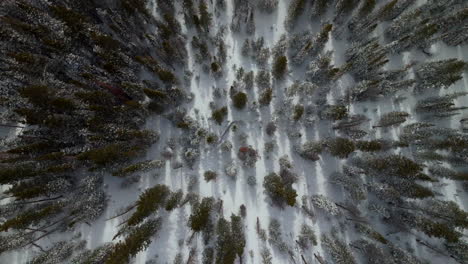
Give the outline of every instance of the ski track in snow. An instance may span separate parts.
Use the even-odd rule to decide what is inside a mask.
[[[121,219],[105,220],[115,215],[116,210],[128,205],[137,199],[140,192],[159,183],[168,185],[172,190],[182,189],[186,193],[191,175],[199,179],[196,187],[201,197],[212,196],[223,200],[223,214],[227,219],[232,214],[238,214],[240,205],[244,204],[248,210],[245,222],[246,244],[243,263],[261,263],[259,252],[264,245],[269,248],[273,257],[273,263],[289,263],[290,257],[258,239],[255,228],[257,216],[263,229],[267,229],[271,217],[278,219],[282,225],[283,237],[287,244],[294,249],[296,263],[301,262],[300,255],[304,254],[310,263],[315,263],[312,254],[316,253],[325,256],[320,243],[305,253],[296,248],[295,240],[303,223],[311,224],[320,241],[320,234],[329,232],[331,227],[338,224],[336,220],[319,215],[313,220],[305,215],[299,208],[286,207],[282,210],[268,204],[262,185],[264,176],[273,171],[279,172],[278,158],[286,154],[292,162],[295,171],[299,176],[299,181],[293,185],[298,193],[298,201],[304,195],[323,194],[340,203],[345,198],[339,189],[327,183],[326,177],[340,168],[344,162],[322,153],[320,160],[315,162],[305,161],[292,151],[293,142],[288,137],[284,128],[279,127],[273,138],[278,144],[278,149],[267,158],[264,151],[264,143],[273,139],[265,134],[264,127],[271,119],[274,111],[281,103],[281,96],[278,91],[287,87],[295,76],[290,75],[283,81],[274,83],[277,96],[268,107],[239,111],[232,106],[227,96],[220,101],[216,98],[217,106],[227,105],[229,109],[227,121],[220,126],[209,120],[211,113],[208,102],[213,101],[213,86],[228,90],[235,78],[234,66],[243,67],[247,71],[258,71],[257,65],[250,60],[242,57],[240,49],[246,36],[242,34],[233,34],[229,28],[233,11],[232,1],[227,1],[226,15],[213,16],[213,24],[218,28],[222,25],[228,26],[225,37],[227,52],[227,61],[223,68],[223,77],[217,80],[203,72],[195,61],[190,41],[194,32],[185,30],[184,21],[180,20],[187,36],[188,68],[193,74],[189,89],[194,94],[194,101],[188,105],[191,116],[211,132],[221,135],[230,121],[243,120],[238,129],[248,135],[248,144],[253,146],[261,156],[254,169],[243,168],[236,155],[236,150],[241,146],[236,134],[230,131],[225,139],[233,143],[233,148],[230,154],[223,153],[219,147],[200,146],[200,160],[192,170],[185,167],[181,169],[173,169],[171,162],[167,162],[165,168],[141,174],[141,180],[137,185],[121,189],[122,180],[109,175],[105,177],[106,188],[110,198],[108,207],[102,217],[91,226],[84,225],[74,233],[82,232],[82,238],[86,240],[88,248],[94,248],[107,242],[111,242],[118,229]],[[197,240],[187,247],[187,239],[192,232],[186,224],[190,213],[190,206],[185,206],[170,213],[160,211],[164,217],[163,228],[153,240],[148,249],[139,253],[136,257],[134,263],[141,264],[157,256],[158,263],[171,263],[179,251],[186,260],[191,247],[196,245],[199,261],[204,245],[200,234],[194,238]],[[396,139],[400,132],[401,127],[371,130],[370,126],[379,119],[380,115],[392,111],[405,111],[413,115],[405,124],[418,121],[417,116],[412,114],[416,100],[410,93],[406,93],[408,99],[397,104],[390,100],[381,100],[378,104],[358,103],[351,106],[351,113],[364,114],[371,120],[368,125],[370,130],[376,133],[370,137]],[[279,7],[273,14],[266,15],[256,12],[256,30],[252,40],[263,35],[267,46],[272,47],[286,31],[284,25],[288,1],[279,1]],[[436,60],[448,58],[457,58],[468,61],[468,46],[449,47],[439,42],[432,46],[431,51],[435,56],[428,58],[419,51],[407,51],[399,55],[392,56],[386,67],[390,69],[399,68],[413,60]],[[183,133],[161,117],[153,117],[147,123],[147,128],[161,131],[161,138],[147,154],[147,159],[157,159],[167,140]],[[447,185],[443,189],[444,199],[453,200],[464,210],[468,210],[467,194],[456,190],[462,188],[452,181],[444,180]],[[300,125],[299,129],[303,136],[300,141],[315,140],[333,136],[334,131],[327,127],[307,126]],[[31,255],[31,250],[6,254],[0,257],[0,263],[24,264]],[[342,47],[347,44],[331,37],[325,49],[335,51],[333,62],[339,66],[344,60]],[[417,245],[411,245],[415,248],[414,254],[435,263],[451,263],[449,259],[440,257]],[[224,174],[224,165],[232,161],[237,164],[239,171],[235,181]],[[468,91],[468,77],[465,72],[464,78],[451,87],[450,91]],[[443,126],[459,128],[459,121],[463,115],[458,115],[441,122]],[[216,181],[205,182],[202,175],[207,169],[219,172]],[[333,88],[327,96],[328,100],[334,100],[334,95],[341,93],[340,86],[347,87],[348,83],[340,83],[337,88]],[[248,91],[250,103],[259,97],[257,86]],[[468,96],[456,99],[457,106],[468,105]],[[256,176],[257,185],[249,186],[246,181],[248,176]],[[383,33],[383,29],[380,25],[374,33],[380,37]],[[40,243],[46,245],[54,240],[46,238]],[[399,245],[404,246],[406,237],[401,236]],[[250,255],[249,251],[253,251],[253,259]]]

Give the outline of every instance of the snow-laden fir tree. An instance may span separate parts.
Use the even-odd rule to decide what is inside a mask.
[[[377,22],[370,16],[376,5],[376,0],[362,0],[352,16],[348,24],[349,34],[350,32],[349,40],[354,41],[361,41],[371,33],[377,26]]]
[[[316,56],[324,49],[325,45],[329,38],[329,34],[333,27],[331,23],[323,25],[321,30],[313,39],[309,37],[304,39],[302,43],[297,52],[293,53],[292,62],[296,65],[301,65],[305,61],[312,57]]]
[[[326,85],[333,80],[337,73],[338,73],[339,69],[334,67],[335,66],[331,64],[333,52],[332,51],[328,51],[323,54],[319,55],[316,59],[312,60],[309,65],[306,73],[307,75],[307,79],[314,84],[321,86]]]
[[[324,234],[322,236],[322,243],[325,249],[330,256],[334,263],[341,264],[353,264],[357,263],[353,254],[351,250],[347,244],[334,233],[332,235],[328,236]]]
[[[453,115],[460,114],[460,112],[457,112],[467,108],[466,106],[462,106],[456,107],[454,100],[461,96],[466,96],[468,93],[454,93],[452,94],[448,94],[444,96],[432,96],[425,99],[420,100],[416,103],[415,110],[418,114],[426,115],[426,118],[441,117],[448,117]]]
[[[288,30],[292,30],[294,28],[296,24],[298,19],[304,11],[307,3],[307,1],[303,0],[292,0],[289,4],[288,9],[287,16],[285,20],[285,26]]]
[[[278,0],[257,0],[257,6],[259,9],[259,10],[268,14],[270,14],[274,12],[277,8],[278,4]]]
[[[346,64],[341,67],[341,71],[345,72],[349,72],[357,81],[367,80],[371,80],[375,78],[382,70],[382,68],[388,61],[385,48],[381,46],[376,38],[372,38],[372,39],[361,42],[355,42],[351,47],[346,50],[345,56],[346,60]]]
[[[466,63],[457,59],[448,59],[436,61],[428,62],[420,65],[415,69],[416,79],[418,83],[416,88],[419,90],[432,89],[448,88],[448,87],[461,79],[463,71],[466,67]]]

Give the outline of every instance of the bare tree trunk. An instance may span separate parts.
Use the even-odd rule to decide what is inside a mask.
[[[44,253],[46,252],[41,246],[35,243],[32,243],[32,245],[38,248],[39,248],[40,251]]]
[[[188,241],[186,242],[189,244],[190,244],[194,237],[196,233],[194,230]]]
[[[25,126],[11,125],[4,124],[0,124],[0,127],[4,127],[15,128],[25,128]]]
[[[53,198],[49,198],[40,200],[32,201],[17,203],[12,204],[14,205],[21,205],[26,204],[37,203],[46,201],[50,201],[59,199],[63,197],[63,195],[58,196]]]
[[[14,198],[16,196],[2,196],[4,197],[0,197],[0,201],[6,199],[10,198]]]
[[[439,254],[443,256],[449,257],[453,259],[459,263],[462,264],[464,264],[458,260],[455,256],[451,255],[449,255],[445,253],[441,250],[440,250],[435,247],[428,244],[422,240],[418,238],[416,238],[416,242],[426,247]]]
[[[293,252],[290,250],[288,250],[288,253],[294,264],[296,264],[296,261],[295,261]]]
[[[18,135],[19,138],[30,139],[34,140],[38,139],[42,139],[46,141],[51,141],[51,139],[49,138],[44,137],[40,136],[32,136]]]
[[[218,212],[221,216],[223,216],[222,212],[223,214],[223,202],[221,199],[219,207]]]
[[[320,264],[326,264],[326,263],[322,257],[321,256],[314,253],[314,256]]]
[[[38,237],[24,245],[22,246],[25,247],[29,245],[33,244],[39,240],[49,235],[58,230],[59,229],[52,229],[52,230]]]
[[[232,121],[227,127],[221,136],[217,144],[218,144],[218,145],[222,143],[224,137],[232,126],[232,125],[236,123],[238,121]]]
[[[129,207],[123,212],[115,216],[108,219],[106,219],[106,221],[114,219],[123,215],[129,212],[138,205],[134,204],[134,205]]]
[[[261,233],[260,232],[261,227],[260,226],[259,218],[257,216],[256,227],[257,234]]]
[[[29,228],[25,228],[25,230],[27,230],[37,232],[41,232],[46,233],[46,231],[39,229]]]
[[[32,229],[33,231],[28,232],[21,236],[22,237],[26,236],[27,235],[33,234],[40,231],[46,233],[45,235],[50,234],[50,233],[55,231],[59,229],[57,228],[53,230],[48,232],[46,231],[41,231],[46,229],[59,223],[62,221],[63,221],[70,217],[68,216],[66,216],[46,226],[43,226],[37,229]],[[45,236],[42,236],[38,239],[36,239],[33,241],[31,242],[35,242],[44,237]],[[73,220],[77,218],[76,216],[72,218],[70,219]],[[30,242],[28,245],[31,244]]]
[[[361,218],[361,215],[360,217],[359,212],[357,212],[354,210],[344,206],[338,203],[335,203],[337,206],[347,211],[357,218]]]

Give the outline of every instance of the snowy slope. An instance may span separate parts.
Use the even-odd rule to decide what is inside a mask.
[[[330,123],[318,122],[312,125],[280,121],[277,133],[272,138],[265,134],[265,125],[273,119],[273,114],[282,104],[283,90],[296,79],[301,77],[300,73],[291,73],[281,82],[274,82],[275,96],[271,105],[265,108],[251,105],[259,96],[257,86],[248,91],[249,101],[248,110],[238,110],[233,107],[228,95],[229,88],[236,79],[234,68],[242,66],[246,71],[259,72],[257,65],[241,55],[241,48],[246,35],[231,32],[229,27],[233,12],[233,2],[228,0],[226,12],[214,17],[214,33],[224,24],[227,29],[225,37],[227,52],[227,62],[223,67],[223,76],[217,79],[203,71],[195,60],[191,44],[187,40],[188,68],[192,73],[189,90],[193,95],[193,101],[185,105],[192,117],[211,132],[221,135],[230,121],[240,121],[236,132],[229,131],[225,139],[234,143],[230,153],[223,152],[218,145],[201,145],[200,160],[193,168],[172,168],[177,159],[167,162],[165,168],[144,173],[137,184],[122,188],[122,180],[109,175],[105,177],[106,187],[110,202],[105,214],[91,226],[83,225],[76,233],[81,232],[90,249],[111,241],[117,232],[120,219],[105,220],[117,214],[117,210],[135,201],[141,191],[158,183],[165,184],[173,190],[193,188],[203,197],[211,196],[223,200],[223,216],[228,217],[232,214],[238,214],[240,205],[246,205],[245,233],[247,242],[244,255],[244,263],[261,263],[259,252],[265,245],[273,253],[273,263],[291,263],[291,257],[280,252],[269,244],[261,241],[256,233],[257,217],[262,227],[266,229],[271,218],[277,218],[281,223],[285,240],[293,250],[295,263],[302,263],[301,254],[310,263],[317,263],[313,253],[325,256],[321,244],[304,253],[295,243],[302,223],[311,224],[318,238],[338,224],[337,220],[320,215],[311,220],[299,207],[288,207],[280,209],[271,205],[263,192],[262,181],[267,174],[279,170],[278,159],[285,155],[289,157],[300,180],[292,186],[298,191],[298,201],[304,195],[322,194],[337,202],[344,202],[345,197],[341,189],[327,182],[327,176],[341,167],[343,161],[324,153],[318,162],[305,161],[292,148],[300,142],[333,137],[335,132],[330,127]],[[190,211],[189,205],[169,213],[164,212],[163,229],[144,252],[139,252],[134,263],[141,264],[157,256],[158,263],[172,263],[177,253],[182,252],[185,260],[191,247],[197,247],[199,260],[204,245],[200,234],[189,245],[187,241],[191,233],[186,224]],[[415,99],[411,93],[406,93],[407,100],[397,103],[386,99],[373,103],[356,103],[351,106],[351,113],[364,114],[371,120],[368,124],[371,138],[398,138],[400,127],[374,130],[371,126],[379,120],[379,116],[390,111],[405,111],[411,114],[407,123],[418,121],[414,111]],[[284,26],[289,1],[280,0],[278,8],[274,13],[267,15],[256,12],[256,32],[251,38],[264,37],[267,46],[271,49],[283,34],[288,34]],[[396,70],[414,59],[419,61],[457,58],[468,61],[468,46],[449,47],[442,43],[436,43],[431,47],[432,57],[427,56],[416,50],[393,56],[385,67]],[[146,128],[161,131],[161,138],[147,154],[147,159],[159,159],[167,141],[183,133],[160,115],[147,120]],[[248,144],[258,151],[260,158],[255,168],[244,168],[235,153],[242,145],[238,139],[241,132],[246,134]],[[447,184],[441,189],[445,199],[455,201],[463,210],[468,210],[468,195],[453,181],[445,180]],[[228,105],[228,121],[219,126],[210,120],[211,112],[209,104],[212,100],[219,106]],[[349,43],[331,38],[325,49],[334,51],[334,64],[339,67],[344,61],[343,54]],[[452,263],[450,259],[444,258],[416,244],[412,244],[414,254],[435,263]],[[0,263],[24,264],[30,255],[30,251],[11,253],[0,257]],[[343,92],[343,88],[352,85],[345,77],[326,95],[330,103]],[[239,170],[236,181],[224,174],[225,165],[235,162]],[[463,115],[458,115],[439,125],[458,129]],[[465,72],[465,78],[452,87],[450,91],[468,91],[468,77]],[[218,171],[219,175],[216,181],[205,182],[202,174],[208,170]],[[277,141],[277,149],[268,156],[264,151],[265,143],[272,140]],[[405,234],[397,234],[390,239],[405,248]],[[221,88],[227,92],[220,100],[213,97],[214,88]],[[303,137],[296,139],[288,137],[288,129],[299,131]],[[457,98],[457,106],[468,105],[468,96]],[[257,184],[251,187],[247,182],[248,176],[255,176]],[[192,39],[194,31],[183,28],[188,40]],[[304,23],[297,28],[296,32],[312,26]],[[191,177],[198,177],[198,184],[191,186]],[[374,33],[378,36],[382,34],[383,29],[380,25]],[[46,238],[42,243],[46,245],[51,242]],[[176,149],[178,155],[182,149]],[[313,29],[319,30],[316,24]]]

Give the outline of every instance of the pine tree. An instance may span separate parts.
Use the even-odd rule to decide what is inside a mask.
[[[248,17],[246,28],[246,33],[249,35],[251,35],[255,33],[255,19],[253,10],[251,10],[250,15]]]
[[[376,0],[361,0],[357,10],[350,20],[348,24],[348,28],[351,34],[349,40],[360,41],[364,39],[377,27],[377,23],[371,16],[372,12],[376,5]]]
[[[319,85],[325,85],[332,81],[338,72],[339,69],[334,67],[331,64],[331,58],[333,53],[330,51],[326,52],[326,53],[319,55],[319,57],[312,61],[309,65],[306,73],[307,75],[307,79],[314,84]]]
[[[416,75],[418,83],[416,88],[419,90],[432,89],[447,88],[463,77],[461,75],[466,66],[466,63],[457,59],[445,59],[447,60],[442,60],[430,62],[425,63],[416,68]]]
[[[289,4],[287,16],[285,20],[285,27],[290,30],[294,28],[300,15],[302,14],[305,8],[306,2],[305,0],[294,0]]]
[[[351,161],[353,165],[364,170],[367,176],[386,177],[390,176],[405,179],[427,179],[427,174],[426,176],[422,174],[422,167],[421,165],[406,157],[401,155],[388,155],[386,156],[367,156],[363,157],[355,158]]]
[[[339,215],[340,213],[340,211],[336,204],[326,197],[322,195],[314,195],[311,197],[311,201],[314,206],[315,207],[323,210],[327,213],[333,216]]]
[[[361,17],[364,17],[370,14],[375,7],[376,3],[376,1],[374,0],[361,0],[359,6],[357,15]]]
[[[468,9],[466,8],[461,10],[457,10],[457,8],[454,8],[452,13],[442,19],[438,25],[441,29],[438,31],[442,32],[441,37],[442,39],[447,45],[454,46],[466,44],[468,41],[468,34],[466,28],[463,24],[466,20]]]
[[[106,258],[112,250],[113,249],[113,245],[112,243],[108,243],[91,250],[86,250],[82,252],[72,259],[71,262],[73,264],[97,264],[104,263]]]
[[[266,89],[271,88],[271,76],[269,71],[268,71],[263,70],[258,72],[255,78],[255,81],[258,87],[262,90]]]
[[[260,10],[261,11],[266,13],[269,14],[273,13],[276,9],[278,5],[278,0],[259,0],[257,4],[257,5]]]
[[[223,122],[225,117],[226,117],[228,112],[227,107],[222,107],[218,109],[217,109],[212,112],[212,119],[219,125],[221,125]]]
[[[7,220],[0,225],[0,232],[4,232],[10,229],[24,230],[31,226],[36,226],[41,221],[49,219],[55,215],[61,213],[63,209],[63,205],[60,203],[52,203],[49,205],[41,205],[31,208],[30,210],[18,215],[15,217]]]
[[[192,213],[189,218],[189,227],[195,232],[199,232],[205,229],[211,222],[210,216],[214,205],[214,199],[210,197],[211,198],[203,198],[201,202],[197,203],[193,206]]]
[[[330,152],[330,154],[339,158],[347,158],[351,153],[355,151],[356,148],[354,142],[348,139],[344,138],[338,138],[340,137],[336,138],[330,139],[325,142],[326,149]]]
[[[297,152],[304,158],[310,160],[315,161],[319,160],[319,156],[318,156],[322,151],[324,147],[322,142],[307,141],[301,146],[297,149]]]
[[[244,22],[248,20],[252,13],[252,8],[249,1],[245,0],[236,0],[233,2],[234,6],[234,11],[231,23],[231,30],[234,32],[240,32],[242,28],[242,25],[246,23]]]
[[[233,264],[236,258],[242,259],[244,249],[246,243],[245,238],[242,222],[242,218],[235,215],[231,215],[231,223],[223,218],[218,219],[217,229],[216,250],[217,251],[215,263],[224,263],[228,264],[231,263]],[[242,260],[240,261],[242,264]]]
[[[272,75],[277,79],[282,79],[286,73],[288,68],[288,61],[286,56],[279,56],[274,59],[273,69],[272,70]]]
[[[455,107],[454,99],[458,98],[458,97],[467,95],[467,93],[455,93],[439,97],[437,96],[432,96],[422,100],[419,100],[416,105],[415,110],[418,114],[427,115],[431,118],[434,117],[448,117],[459,113],[455,111],[466,109],[466,107]]]
[[[345,173],[341,173],[335,172],[330,175],[330,182],[334,184],[336,184],[343,187],[349,194],[352,199],[356,201],[361,201],[366,199],[367,197],[367,192],[364,187],[359,177],[353,177],[355,176]]]
[[[319,115],[322,119],[327,120],[331,120],[335,121],[340,120],[347,118],[348,114],[348,110],[346,106],[344,105],[325,105],[325,106],[319,113]]]
[[[208,11],[208,7],[205,1],[206,0],[201,0],[199,3],[199,7],[200,17],[199,22],[200,20],[200,25],[203,29],[204,31],[209,32],[212,20],[212,16],[210,12]]]
[[[247,103],[248,97],[247,99],[247,94],[242,92],[238,92],[232,96],[233,104],[237,109],[241,109],[245,108],[245,107]]]
[[[361,42],[357,42],[353,43],[352,47],[348,49],[345,54],[346,64],[342,67],[342,71],[347,72],[349,71],[358,81],[367,80],[371,80],[375,78],[381,71],[381,67],[387,63],[388,61],[386,54],[386,50],[379,44],[376,38],[372,38],[372,39]]]
[[[291,97],[293,96],[297,96],[301,98],[312,98],[314,95],[315,91],[319,89],[319,87],[313,83],[309,82],[307,82],[295,81],[291,86],[287,88],[286,95]]]
[[[79,250],[85,247],[86,241],[79,241],[77,242],[60,242],[54,243],[50,249],[41,253],[36,256],[28,263],[33,264],[58,264],[66,262],[69,258],[73,255],[74,251]]]
[[[283,237],[282,230],[280,222],[276,219],[272,218],[269,223],[268,229],[269,241],[272,245],[276,246],[280,252],[284,253],[289,251],[290,250],[288,245],[284,242]]]
[[[334,19],[334,23],[335,22],[339,24],[342,24],[345,19],[349,16],[357,5],[358,0],[340,0],[336,2],[335,6],[336,14]]]
[[[299,236],[297,241],[300,247],[304,250],[305,250],[312,246],[316,246],[317,244],[317,239],[315,234],[312,228],[308,225],[304,223],[305,224],[302,224]]]
[[[148,171],[152,169],[161,168],[163,167],[165,163],[163,161],[159,160],[147,160],[149,161],[144,161],[136,163],[120,169],[114,172],[113,171],[113,176],[117,176],[122,177],[130,175],[137,172],[143,172]]]
[[[264,179],[263,186],[267,195],[271,198],[274,203],[282,208],[285,203],[290,206],[294,206],[296,202],[297,193],[291,186],[291,184],[286,183],[283,178],[275,173],[269,173]]]
[[[365,259],[365,263],[376,263],[378,262],[384,264],[394,264],[393,259],[392,261],[389,255],[383,248],[376,244],[363,239],[358,239],[360,240],[354,241],[351,244],[352,247],[357,249],[363,254]]]
[[[381,21],[387,21],[395,19],[397,17],[410,6],[415,3],[415,0],[402,1],[394,0],[389,2],[385,5],[380,8],[376,13],[376,18],[377,18]]]
[[[272,261],[273,259],[269,250],[265,247],[263,247],[260,253],[262,261],[262,264],[270,264],[274,263]]]
[[[443,223],[437,222],[430,219],[424,218],[419,218],[415,224],[415,228],[423,232],[430,237],[442,238],[446,240],[446,241],[450,243],[454,243],[458,242],[462,234],[458,232],[449,226]]]
[[[292,62],[296,65],[300,65],[306,60],[310,58],[318,55],[323,49],[329,38],[329,34],[333,27],[332,24],[324,24],[320,32],[313,38],[308,37],[304,37],[300,47],[296,53],[292,57]]]
[[[136,211],[130,217],[126,223],[131,226],[136,225],[140,223],[147,217],[151,214],[156,212],[159,207],[163,207],[166,200],[170,193],[170,191],[167,186],[163,185],[157,185],[154,187],[149,189],[142,193],[136,203]]]
[[[464,262],[468,261],[468,243],[464,241],[459,241],[456,243],[446,243],[445,246],[448,251],[453,255],[454,255],[456,259],[462,262]]]
[[[390,253],[394,262],[404,264],[402,263],[415,264],[420,264],[427,263],[426,261],[422,261],[410,253],[404,250],[397,246],[392,244],[392,245],[388,246],[390,247]]]
[[[127,262],[139,252],[147,248],[151,242],[151,238],[154,234],[160,230],[161,226],[161,220],[159,219],[157,220],[152,220],[148,221],[137,227],[122,241],[114,245],[112,250],[107,257],[105,261],[106,264],[122,263],[122,261]]]
[[[394,111],[382,115],[382,116],[378,122],[373,126],[374,128],[379,127],[386,127],[400,125],[400,124],[405,122],[409,115],[407,112],[398,111]]]
[[[246,240],[244,232],[244,227],[241,216],[237,216],[233,214],[231,216],[231,225],[232,233],[234,236],[234,244],[235,252],[239,258],[240,259],[242,259],[244,251],[244,249],[246,245]]]
[[[326,13],[329,6],[330,2],[326,0],[316,0],[318,1],[314,1],[311,14],[312,15],[312,19],[314,19],[318,17],[321,17]]]
[[[331,238],[326,235],[323,235],[322,238],[323,244],[325,248],[330,255],[334,262],[334,263],[345,264],[352,264],[357,263],[351,251],[347,245],[346,243],[339,239],[334,235]]]

